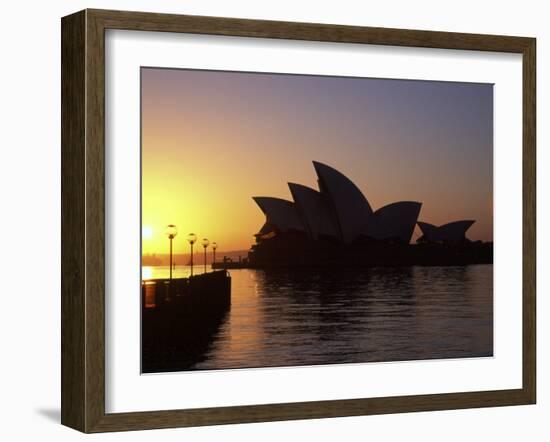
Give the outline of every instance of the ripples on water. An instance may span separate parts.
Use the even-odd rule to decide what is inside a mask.
[[[207,369],[284,366],[468,357],[493,356],[493,279],[492,264],[460,267],[432,267],[376,268],[360,272],[344,272],[288,271],[232,270],[232,306],[202,361],[194,365],[191,369]]]

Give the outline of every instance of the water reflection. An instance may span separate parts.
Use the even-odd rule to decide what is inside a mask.
[[[460,267],[429,267],[375,268],[362,271],[329,273],[314,271],[286,271],[232,270],[232,303],[231,310],[212,342],[202,362],[195,364],[192,369],[206,369],[307,365],[340,363],[491,356],[493,351],[492,264]]]
[[[145,281],[152,279],[168,279],[170,275],[170,266],[142,266],[142,280]],[[172,275],[174,279],[181,278],[185,278],[189,277],[191,273],[190,266],[176,265],[173,269]],[[201,265],[195,265],[193,268],[193,274],[198,275],[204,273],[204,267]],[[207,269],[207,273],[211,271],[211,269]]]

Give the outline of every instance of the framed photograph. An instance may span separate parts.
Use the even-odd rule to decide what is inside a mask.
[[[62,18],[62,423],[84,432],[97,432],[530,404],[536,401],[535,298],[535,65],[536,47],[534,38],[97,10],[87,10]]]

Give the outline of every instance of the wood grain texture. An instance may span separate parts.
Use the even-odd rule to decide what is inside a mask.
[[[106,29],[122,29],[167,32],[178,32],[202,34],[317,41],[419,47],[487,51],[517,52],[521,53],[530,39],[522,37],[473,34],[369,27],[347,26],[340,25],[241,19],[165,14],[119,11],[87,10],[94,18],[102,22]]]
[[[86,10],[64,18],[62,26],[62,423],[85,432],[114,431],[344,416],[527,404],[534,403],[536,398],[535,309],[536,256],[535,179],[535,111],[535,40],[530,38],[344,26],[114,11]],[[523,57],[523,309],[523,385],[522,389],[311,402],[112,414],[105,414],[105,229],[105,86],[104,82],[105,62],[104,34],[106,29],[120,29],[303,40],[521,53]]]
[[[523,52],[523,388],[529,396],[531,403],[536,403],[536,39],[530,39]]]
[[[104,29],[101,22],[90,17],[90,12],[86,10],[86,44],[85,48],[87,69],[86,70],[86,101],[87,105],[86,122],[86,235],[86,335],[86,400],[86,432],[96,427],[105,414],[105,238],[105,87],[104,83],[105,71]]]
[[[85,247],[84,243],[85,221],[85,195],[84,191],[85,163],[84,153],[85,149],[85,59],[83,49],[85,38],[85,12],[80,12],[63,19],[62,30],[62,94],[61,98],[62,104],[61,209],[62,257],[61,270],[62,288],[61,307],[62,330],[61,337],[61,372],[62,376],[61,423],[82,430],[85,425],[85,358],[86,350],[84,337],[85,333]]]

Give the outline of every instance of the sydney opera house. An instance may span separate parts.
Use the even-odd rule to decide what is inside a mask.
[[[252,197],[267,218],[256,236],[256,244],[252,247],[249,257],[251,264],[264,265],[339,263],[362,265],[439,264],[464,264],[482,262],[492,262],[492,244],[473,242],[466,238],[466,232],[475,221],[469,220],[456,221],[440,226],[418,221],[422,203],[414,201],[393,202],[374,211],[362,191],[346,176],[330,166],[313,161],[318,180],[318,190],[296,183],[288,183],[293,201],[271,197]],[[418,244],[412,246],[411,241],[416,224],[420,229],[423,235],[417,240]]]

